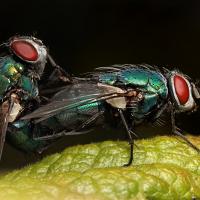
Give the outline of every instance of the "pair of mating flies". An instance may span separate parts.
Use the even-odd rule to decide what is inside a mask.
[[[0,63],[0,95],[1,99],[0,118],[0,154],[1,156],[6,136],[11,143],[17,148],[27,152],[40,152],[55,140],[65,135],[71,135],[82,134],[99,125],[112,123],[111,121],[124,127],[128,137],[130,146],[130,158],[126,166],[130,165],[133,160],[134,135],[136,136],[134,129],[135,125],[145,122],[157,122],[166,110],[171,114],[172,132],[183,139],[186,143],[199,152],[199,148],[194,145],[183,135],[181,130],[176,125],[175,118],[175,114],[182,112],[188,113],[197,110],[200,97],[200,92],[198,87],[189,77],[176,70],[172,71],[162,68],[155,67],[148,65],[136,65],[128,64],[97,68],[92,72],[86,74],[81,77],[77,77],[71,76],[55,63],[42,41],[33,37],[21,36],[14,36],[5,43],[1,45],[2,49]],[[53,66],[51,75],[41,87],[39,79],[43,79],[45,68],[47,61]],[[56,85],[63,85],[57,88]]]

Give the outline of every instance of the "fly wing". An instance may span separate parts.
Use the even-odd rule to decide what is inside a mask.
[[[14,101],[11,99],[10,101],[6,100],[8,101],[3,102],[0,108],[0,160],[2,155],[2,154],[5,141],[6,133],[8,124],[11,111],[14,104]]]
[[[104,72],[118,72],[124,70],[136,68],[141,68],[149,70],[157,71],[161,71],[160,70],[157,66],[152,66],[145,63],[143,64],[120,64],[122,65],[118,64],[118,65],[116,64],[111,66],[99,67],[95,69],[97,71],[106,73]]]
[[[109,103],[114,105],[113,101],[110,102],[110,99],[116,99],[118,104],[120,104],[119,107],[125,107],[125,100],[122,96],[125,92],[119,88],[114,87],[100,84],[89,83],[81,82],[83,83],[69,85],[63,90],[59,92],[52,98],[50,103],[46,105],[39,108],[33,112],[27,115],[20,119],[24,119],[39,118],[46,119],[55,115],[60,112],[76,108],[77,107],[88,104],[101,101],[103,100],[108,102]],[[121,101],[119,101],[120,98]]]
[[[100,67],[96,68],[93,72],[89,72],[82,74],[84,75],[88,78],[94,79],[95,80],[99,80],[99,76],[107,74],[112,74],[120,76],[120,73],[123,71],[135,69],[142,69],[146,71],[153,71],[161,73],[164,69],[165,68],[160,68],[156,66],[152,66],[147,64],[115,64],[115,65]]]

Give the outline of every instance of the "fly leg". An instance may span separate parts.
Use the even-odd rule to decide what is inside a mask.
[[[71,78],[69,74],[63,69],[58,65],[56,63],[53,58],[52,58],[50,54],[48,54],[48,59],[51,65],[55,68],[51,75],[50,75],[49,79],[53,78],[56,74],[60,80],[66,83],[71,83]]]
[[[135,133],[130,130],[127,123],[122,110],[120,109],[118,109],[120,116],[122,120],[122,122],[126,130],[128,136],[128,140],[130,147],[130,156],[129,161],[128,163],[124,165],[126,167],[131,165],[133,161],[133,152],[134,140],[132,136],[133,133],[136,137],[137,135]]]
[[[52,57],[48,54],[48,58],[49,62],[53,68],[53,70],[44,84],[40,85],[39,89],[40,93],[40,95],[44,96],[49,95],[55,94],[57,92],[63,89],[67,85],[72,83],[72,79],[70,75],[63,69],[58,65],[56,63]]]
[[[176,126],[175,119],[175,113],[173,109],[171,112],[171,117],[172,129],[172,133],[176,135],[182,139],[191,147],[199,153],[200,153],[200,149],[187,139],[187,137],[182,134],[183,132],[181,129]]]

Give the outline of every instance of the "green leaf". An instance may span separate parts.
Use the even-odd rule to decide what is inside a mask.
[[[63,200],[80,200],[84,199],[105,200],[103,199],[121,200],[168,199],[191,199],[193,198],[200,199],[200,155],[180,139],[173,137],[166,137],[162,136],[144,140],[137,140],[134,152],[134,161],[131,167],[122,167],[128,162],[129,156],[129,147],[127,142],[116,142],[108,141],[100,143],[85,145],[81,145],[68,148],[60,154],[58,153],[48,157],[37,163],[19,170],[13,172],[0,178],[0,199],[11,200],[22,200],[26,199],[31,200],[50,200],[54,199]],[[195,144],[200,147],[200,137],[192,137],[187,137]]]

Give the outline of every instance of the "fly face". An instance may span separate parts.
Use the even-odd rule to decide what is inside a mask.
[[[189,78],[182,74],[175,71],[173,71],[169,79],[169,84],[171,88],[171,94],[174,101],[176,105],[176,111],[179,112],[191,111],[195,109],[196,104],[193,95],[194,88],[195,89],[190,82]],[[197,91],[196,92],[197,94]]]
[[[21,60],[34,66],[35,69],[38,74],[40,75],[42,74],[46,63],[47,57],[47,50],[46,46],[43,45],[42,41],[33,37],[23,36],[14,36],[16,37],[12,37],[9,41],[9,45],[8,45],[11,52]]]

